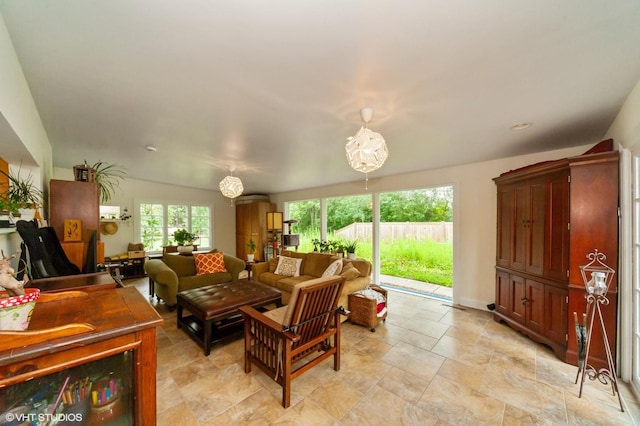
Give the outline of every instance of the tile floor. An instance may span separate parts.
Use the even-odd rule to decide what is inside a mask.
[[[563,424],[632,425],[640,418],[640,407],[626,384],[620,383],[622,397],[627,408],[622,413],[610,388],[597,382],[585,382],[582,399],[578,398],[579,385],[575,385],[576,367],[560,362],[549,349],[532,341],[504,325],[494,322],[490,313],[471,309],[459,309],[447,306],[442,301],[389,291],[389,318],[373,333],[363,327],[343,322],[342,366],[339,372],[333,371],[331,359],[293,381],[291,407],[285,410],[281,405],[281,388],[256,368],[249,375],[243,372],[242,338],[214,346],[209,357],[181,330],[177,329],[175,313],[152,301],[166,322],[158,331],[157,419],[159,425],[293,424],[298,425],[386,425],[393,424],[416,425],[443,424],[460,425]],[[147,295],[147,280],[142,279],[126,281]]]

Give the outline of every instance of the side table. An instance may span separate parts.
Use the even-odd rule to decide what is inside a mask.
[[[252,267],[256,262],[255,261],[251,262],[247,261],[245,263],[245,269],[248,273],[248,278],[247,276],[248,281],[251,281],[251,277]]]

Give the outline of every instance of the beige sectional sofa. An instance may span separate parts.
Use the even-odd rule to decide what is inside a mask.
[[[275,274],[278,263],[278,258],[272,259],[268,262],[263,262],[252,265],[252,280],[278,288],[282,293],[282,303],[288,304],[292,289],[295,284],[320,277],[334,261],[341,259],[343,272],[339,275],[345,276],[346,280],[338,304],[348,310],[348,295],[364,288],[370,284],[372,267],[369,261],[362,259],[342,259],[334,255],[316,252],[302,253],[284,250],[279,255],[303,260],[299,268],[299,276],[292,276]]]

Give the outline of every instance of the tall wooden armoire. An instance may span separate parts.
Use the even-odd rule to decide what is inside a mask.
[[[555,161],[544,162],[505,173],[494,179],[497,189],[496,308],[493,315],[496,321],[503,321],[535,340],[551,347],[559,358],[577,366],[577,344],[575,335],[574,312],[581,318],[586,309],[585,288],[579,267],[589,262],[586,256],[596,249],[606,255],[606,263],[617,272],[608,294],[610,304],[603,309],[609,342],[615,356],[617,325],[617,302],[619,174],[619,153],[614,151],[587,154]],[[589,358],[590,364],[596,368],[607,367],[607,361],[602,334],[595,326]]]
[[[246,246],[250,238],[253,239],[256,246],[255,259],[262,261],[264,260],[264,249],[268,239],[266,221],[266,213],[275,211],[275,204],[268,202],[259,201],[244,204],[236,203],[236,257],[246,260],[248,251]]]
[[[49,225],[53,227],[69,260],[83,270],[88,248],[89,232],[95,229],[99,241],[100,235],[99,230],[100,220],[99,205],[100,193],[98,184],[93,182],[57,180],[50,180],[50,186],[49,207],[50,211],[49,218]],[[82,228],[82,241],[65,242],[64,235],[64,223],[66,219],[80,219]],[[98,263],[104,262],[104,253],[103,244],[98,242],[97,253]]]

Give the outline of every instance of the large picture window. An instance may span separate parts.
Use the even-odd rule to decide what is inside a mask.
[[[186,229],[198,235],[199,239],[195,242],[199,249],[208,249],[212,246],[211,223],[211,206],[191,205],[185,204],[141,203],[139,206],[140,228],[138,232],[147,252],[161,251],[163,246],[174,244],[173,233],[178,229]]]

